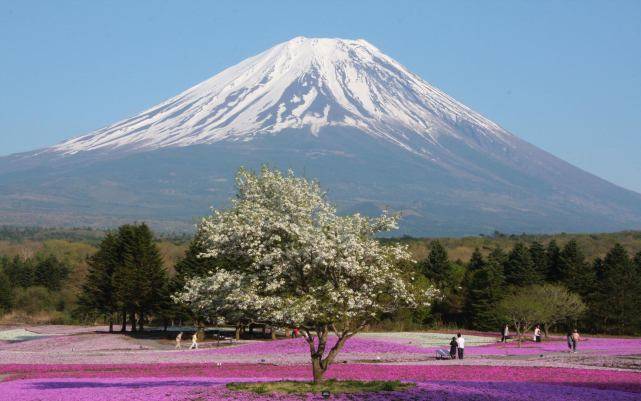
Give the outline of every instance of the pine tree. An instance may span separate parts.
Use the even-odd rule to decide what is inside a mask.
[[[542,244],[537,241],[535,241],[530,244],[529,250],[530,256],[535,269],[541,277],[546,278],[548,274],[548,263],[547,259],[546,250]]]
[[[197,233],[195,238],[190,243],[184,257],[177,262],[175,266],[175,271],[176,273],[172,281],[172,286],[176,291],[182,289],[186,280],[194,276],[202,276],[215,269],[218,263],[221,263],[215,258],[206,258],[198,257],[206,250]]]
[[[446,250],[439,241],[435,240],[430,243],[430,251],[427,258],[420,265],[420,269],[423,274],[429,281],[433,285],[440,291],[441,298],[433,302],[432,309],[432,318],[437,321],[442,323],[459,322],[463,319],[461,311],[464,301],[462,297],[463,295],[456,284],[457,280],[459,285],[464,279],[465,271],[460,271],[461,275],[455,277],[454,266],[449,260],[448,255]]]
[[[449,260],[448,255],[446,250],[438,240],[433,240],[430,245],[430,252],[428,256],[422,263],[421,268],[424,275],[436,286],[441,289],[448,288],[452,282],[452,266]]]
[[[543,277],[540,272],[536,269],[532,260],[528,249],[523,243],[519,242],[514,247],[510,253],[504,267],[505,280],[508,285],[521,286],[526,286],[535,284],[539,284],[543,282]]]
[[[485,261],[482,254],[477,246],[471,256],[470,260],[468,264],[467,269],[469,272],[473,272],[481,269],[485,265]]]
[[[5,272],[7,274],[12,285],[26,288],[34,285],[34,268],[32,260],[29,259],[25,260],[16,255],[9,263]]]
[[[118,311],[115,296],[115,292],[113,286],[113,278],[115,270],[121,265],[120,245],[117,234],[109,233],[100,243],[97,252],[88,259],[88,270],[85,283],[78,301],[81,311],[85,313],[92,312],[106,316],[109,323],[109,331],[113,332],[113,315]]]
[[[5,312],[10,311],[13,303],[13,294],[12,285],[8,277],[3,270],[0,270],[0,316]]]
[[[112,282],[116,303],[123,316],[123,331],[125,326],[126,317],[129,316],[132,331],[137,331],[136,311],[138,310],[138,305],[140,291],[139,286],[142,280],[140,272],[136,268],[135,260],[137,248],[136,245],[136,226],[132,225],[124,225],[118,228],[118,248],[117,253],[119,257],[118,263],[113,274]]]
[[[640,274],[641,276],[641,251],[640,251],[635,255],[634,259],[634,263],[637,269],[637,274]]]
[[[496,307],[502,298],[504,283],[504,279],[501,265],[494,257],[483,264],[481,268],[472,272],[469,283],[465,309],[467,313],[469,325],[473,328],[480,330],[494,330],[499,328],[500,323],[497,319],[496,312]]]
[[[555,240],[551,240],[548,244],[546,249],[547,271],[546,278],[548,282],[557,282],[561,280],[560,265],[560,253],[561,251]]]
[[[487,258],[488,262],[494,262],[498,264],[498,265],[502,267],[506,264],[508,257],[502,249],[498,246],[496,246],[490,253]],[[504,271],[502,274],[505,275]]]
[[[634,333],[639,331],[641,319],[639,312],[641,308],[641,283],[639,279],[638,272],[627,252],[618,242],[608,253],[602,262],[598,291],[596,298],[595,313],[601,325],[601,329],[607,332],[626,333]]]
[[[575,240],[570,240],[564,247],[559,256],[559,268],[560,280],[570,291],[578,294],[585,298],[593,292],[596,281],[596,270],[586,262],[585,257],[580,248]]]
[[[145,317],[156,312],[162,312],[160,308],[166,305],[166,300],[169,296],[168,289],[168,279],[159,250],[154,240],[154,235],[145,223],[135,227],[135,248],[130,250],[131,252],[126,260],[133,264],[138,290],[137,299],[139,319],[139,330],[143,331],[143,326]]]
[[[35,265],[34,270],[34,285],[42,286],[52,291],[60,291],[64,281],[69,277],[70,269],[53,255],[51,255],[45,258],[41,258]]]

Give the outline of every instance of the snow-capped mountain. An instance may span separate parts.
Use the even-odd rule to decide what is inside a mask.
[[[602,231],[641,228],[641,195],[616,186],[575,167],[526,142],[427,83],[365,40],[317,39],[297,37],[250,58],[160,104],[123,121],[45,149],[0,158],[0,224],[109,226],[135,220],[146,220],[163,229],[192,227],[197,218],[208,213],[210,205],[223,206],[233,193],[233,175],[239,166],[257,167],[265,163],[319,179],[342,212],[378,213],[384,208],[402,212],[401,232],[415,235],[474,234],[498,231],[512,232]]]
[[[54,146],[51,150],[68,154],[82,151],[114,149],[145,150],[167,147],[214,143],[223,140],[251,140],[254,136],[277,133],[289,128],[307,128],[315,135],[324,127],[352,127],[418,154],[429,154],[431,145],[437,144],[439,135],[461,136],[457,126],[464,122],[478,130],[478,135],[486,135],[509,146],[511,135],[489,120],[436,89],[364,40],[323,39],[296,37],[223,71],[211,78],[140,114],[89,134]]]

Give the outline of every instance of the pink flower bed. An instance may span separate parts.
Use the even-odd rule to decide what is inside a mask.
[[[309,355],[309,346],[305,339],[299,338],[275,341],[271,341],[257,342],[240,346],[217,349],[209,351],[213,354],[228,355]],[[341,354],[433,354],[433,349],[396,343],[396,342],[365,339],[355,337],[348,340],[341,351]],[[336,337],[332,337],[328,340],[327,351],[328,353],[330,349],[336,342]]]
[[[214,401],[229,399],[244,400],[294,400],[302,397],[262,395],[229,392],[224,386],[228,381],[253,380],[309,379],[310,374],[308,366],[226,365],[216,366],[176,364],[120,366],[98,365],[34,366],[23,365],[0,367],[0,374],[13,374],[15,379],[0,383],[0,393],[4,399],[15,401],[56,400],[75,401],[131,400],[150,401],[160,400],[183,401],[191,400]],[[465,366],[402,366],[355,364],[341,365],[331,367],[327,377],[346,379],[377,380],[399,379],[419,383],[415,389],[400,393],[363,394],[332,398],[340,400],[413,400],[428,399],[436,401],[447,400],[561,400],[580,401],[641,400],[641,374],[632,372],[586,370],[582,369],[520,368]],[[318,396],[309,396],[302,399],[322,399]]]
[[[551,384],[575,385],[631,391],[641,393],[641,372],[628,371],[561,368],[455,365],[396,365],[374,364],[336,364],[331,366],[327,374],[331,378],[363,380],[407,380],[419,382],[435,381],[486,382],[533,382]],[[309,365],[228,364],[183,364],[161,363],[156,364],[108,365],[0,365],[0,375],[10,375],[9,380],[48,378],[119,378],[152,377],[161,378],[193,376],[223,378],[300,379],[310,379],[311,369]]]
[[[538,343],[528,341],[524,342],[520,348],[517,342],[491,344],[477,347],[470,347],[465,350],[468,355],[536,355],[544,353],[568,352],[567,341],[557,339]],[[594,337],[588,337],[579,343],[577,348],[578,352],[596,353],[600,355],[624,355],[641,354],[641,339],[600,338]]]
[[[165,379],[152,378],[150,379],[129,379],[125,380],[105,379],[86,381],[63,379],[54,381],[38,380],[15,382],[2,386],[3,394],[13,401],[34,401],[38,400],[59,401],[110,401],[114,400],[147,401],[165,400],[170,401],[211,401],[234,400],[244,401],[277,400],[285,401],[296,400],[323,400],[320,395],[297,396],[293,395],[260,395],[242,392],[233,392],[226,389],[225,385],[228,380],[205,379],[201,378]],[[614,390],[609,390],[529,383],[419,383],[417,387],[403,392],[331,396],[333,400],[350,400],[354,401],[367,400],[395,400],[399,401],[422,400],[443,401],[448,400],[479,401],[500,400],[505,401],[512,400],[527,401],[531,400],[586,401],[630,401],[640,399],[638,394]]]
[[[107,335],[99,334],[79,334],[77,335],[70,335],[46,337],[27,341],[8,343],[0,345],[0,350],[15,351],[27,351],[32,352],[43,351],[57,353],[79,351],[121,350],[128,349],[140,349],[140,346],[136,344],[126,336],[118,334],[111,334]]]

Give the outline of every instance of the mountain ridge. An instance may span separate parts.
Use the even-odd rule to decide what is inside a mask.
[[[427,235],[459,235],[495,232],[567,232],[635,229],[641,228],[641,194],[626,190],[577,168],[523,140],[440,91],[364,40],[294,38],[256,55],[135,116],[49,148],[0,158],[0,223],[26,221],[43,225],[80,224],[99,226],[118,224],[128,220],[145,220],[171,226],[189,226],[209,211],[209,206],[224,207],[233,192],[233,176],[239,165],[258,169],[264,163],[319,179],[341,211],[375,214],[386,208],[405,214],[398,234]]]

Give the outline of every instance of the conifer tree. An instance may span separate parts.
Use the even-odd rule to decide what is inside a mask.
[[[11,309],[13,302],[13,292],[11,283],[8,277],[3,270],[0,270],[0,316],[5,312],[9,311]]]
[[[161,307],[165,305],[165,301],[169,296],[168,280],[166,271],[164,268],[162,258],[155,242],[153,234],[146,224],[142,224],[135,227],[135,237],[134,248],[130,250],[127,256],[126,263],[133,263],[133,268],[135,272],[135,277],[138,290],[137,301],[139,320],[139,330],[143,331],[143,326],[145,317],[156,312],[161,312]]]
[[[216,258],[204,258],[199,256],[207,250],[200,238],[200,234],[198,234],[190,243],[188,248],[185,253],[185,256],[176,263],[175,268],[176,273],[172,281],[172,285],[174,288],[174,292],[182,289],[186,281],[187,280],[192,277],[201,277],[214,270],[219,262]]]
[[[131,325],[131,331],[137,331],[136,317],[135,313],[138,308],[138,284],[140,280],[139,274],[135,269],[133,254],[135,251],[135,227],[132,225],[123,225],[118,230],[118,254],[119,258],[117,266],[114,272],[112,281],[116,303],[121,311],[123,318],[123,326],[121,330],[124,331],[126,326],[126,318],[128,315]]]
[[[485,265],[485,261],[478,247],[476,247],[472,255],[468,264],[467,269],[470,273],[474,271],[479,270]]]
[[[530,244],[529,250],[531,259],[535,269],[540,275],[541,277],[546,278],[548,274],[548,263],[547,259],[546,250],[542,244],[537,241],[535,241]]]
[[[494,330],[498,328],[500,323],[497,319],[496,312],[496,308],[501,299],[503,294],[504,280],[501,263],[494,258],[491,258],[478,269],[471,272],[471,275],[468,288],[468,296],[466,300],[466,311],[468,315],[468,321],[471,327],[480,330]]]
[[[639,279],[638,272],[627,252],[618,242],[608,253],[602,262],[597,296],[595,308],[595,313],[604,331],[616,333],[634,333],[639,331],[641,318],[641,283]]]
[[[24,260],[20,257],[16,255],[9,263],[5,273],[7,274],[12,285],[24,288],[31,287],[34,283],[34,270],[33,261],[30,259]]]
[[[641,276],[641,251],[640,251],[635,255],[634,259],[634,263],[637,269],[637,274],[640,274]]]
[[[433,240],[430,245],[430,252],[428,256],[424,261],[421,266],[423,274],[438,288],[443,289],[449,287],[452,281],[452,266],[449,260],[447,252],[439,240]]]
[[[539,284],[543,281],[543,277],[540,272],[536,269],[532,260],[528,249],[523,243],[519,242],[514,247],[510,253],[504,267],[504,271],[506,284],[516,286],[526,286],[535,284]]]
[[[561,280],[560,265],[560,254],[561,250],[554,239],[548,243],[546,250],[547,269],[547,273],[546,278],[548,282],[557,282]]]
[[[45,258],[39,258],[40,260],[35,264],[34,271],[34,285],[42,286],[52,291],[60,291],[64,281],[68,278],[70,271],[69,267],[63,263],[54,256],[51,255]]]
[[[576,293],[585,298],[593,292],[596,280],[596,274],[595,269],[586,262],[585,257],[580,248],[575,240],[570,240],[564,247],[559,256],[559,267],[560,281],[572,292]]]
[[[430,251],[427,258],[421,264],[421,271],[426,278],[440,291],[441,298],[434,301],[431,311],[433,320],[443,323],[448,323],[459,322],[465,318],[462,315],[462,309],[464,301],[463,294],[458,287],[461,282],[465,280],[465,272],[459,277],[454,274],[454,266],[450,261],[446,250],[438,240],[433,240],[430,245]]]
[[[119,238],[116,233],[108,233],[98,246],[98,251],[88,259],[88,270],[86,279],[78,302],[81,311],[85,313],[93,312],[106,317],[109,323],[109,331],[113,332],[114,314],[118,312],[113,284],[113,276],[121,261]]]

